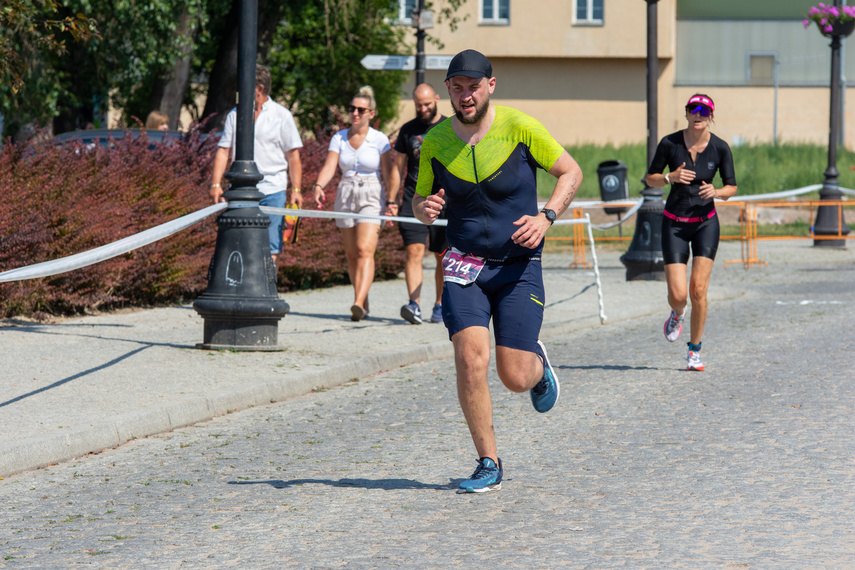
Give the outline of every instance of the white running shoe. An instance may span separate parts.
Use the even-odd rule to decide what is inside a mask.
[[[685,312],[681,315],[677,316],[675,311],[672,310],[669,317],[666,321],[664,327],[664,335],[669,342],[673,342],[678,339],[682,329],[682,324],[685,316]]]
[[[687,371],[704,371],[704,365],[701,361],[699,352],[693,351],[690,348],[687,355]]]

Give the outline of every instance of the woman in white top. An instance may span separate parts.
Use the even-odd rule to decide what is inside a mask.
[[[397,170],[393,168],[388,136],[368,126],[376,114],[376,105],[372,87],[365,86],[354,96],[348,109],[351,125],[348,129],[337,132],[330,141],[328,156],[313,187],[315,200],[319,208],[324,198],[324,189],[333,177],[337,166],[341,169],[342,174],[335,200],[335,211],[371,215],[379,215],[387,209],[385,187],[389,187]],[[348,273],[354,288],[354,302],[351,308],[351,320],[358,321],[368,316],[368,293],[374,278],[375,266],[374,256],[381,227],[381,220],[357,218],[336,219],[336,225],[341,231],[348,264]]]

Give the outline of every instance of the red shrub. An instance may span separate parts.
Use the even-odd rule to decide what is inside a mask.
[[[208,186],[216,142],[211,138],[202,141],[196,132],[175,144],[150,146],[145,140],[126,137],[116,142],[114,149],[86,148],[78,144],[5,144],[0,151],[0,191],[5,199],[0,212],[0,271],[55,259],[96,248],[209,206]],[[51,277],[0,284],[0,317],[72,314],[93,310],[169,303],[193,299],[207,288],[205,277],[216,239],[216,225],[213,217],[165,239],[104,262]],[[280,260],[279,288],[287,290],[347,283],[346,263],[339,234],[331,220],[303,219],[297,244],[287,245]],[[397,229],[387,228],[383,232],[377,254],[377,279],[393,277],[402,269],[404,257]],[[305,185],[309,190],[325,160],[328,139],[305,142],[302,158]],[[330,185],[326,207],[332,208],[336,179]],[[311,208],[310,192],[306,192],[306,207]]]

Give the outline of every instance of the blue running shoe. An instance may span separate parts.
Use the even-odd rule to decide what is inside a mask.
[[[400,311],[401,317],[412,324],[421,324],[423,321],[420,308],[416,302],[411,300],[408,304],[403,306]]]
[[[481,493],[491,491],[496,491],[501,489],[502,471],[502,463],[500,457],[498,460],[498,467],[490,457],[479,459],[477,468],[469,479],[460,483],[457,493]]]
[[[543,376],[539,382],[530,390],[530,394],[535,410],[541,413],[545,413],[552,409],[559,397],[560,391],[560,385],[548,360],[544,344],[539,339],[537,342],[542,351],[543,369],[544,369]]]
[[[430,320],[431,323],[443,323],[442,308],[441,304],[435,304],[432,313]]]

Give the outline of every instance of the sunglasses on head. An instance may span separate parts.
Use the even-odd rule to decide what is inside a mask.
[[[693,106],[688,106],[686,109],[688,113],[693,114],[698,114],[702,117],[708,117],[712,114],[710,108],[703,105],[695,105]]]
[[[359,114],[363,114],[367,113],[371,111],[371,109],[350,105],[348,108],[348,112],[351,113],[358,112]]]

